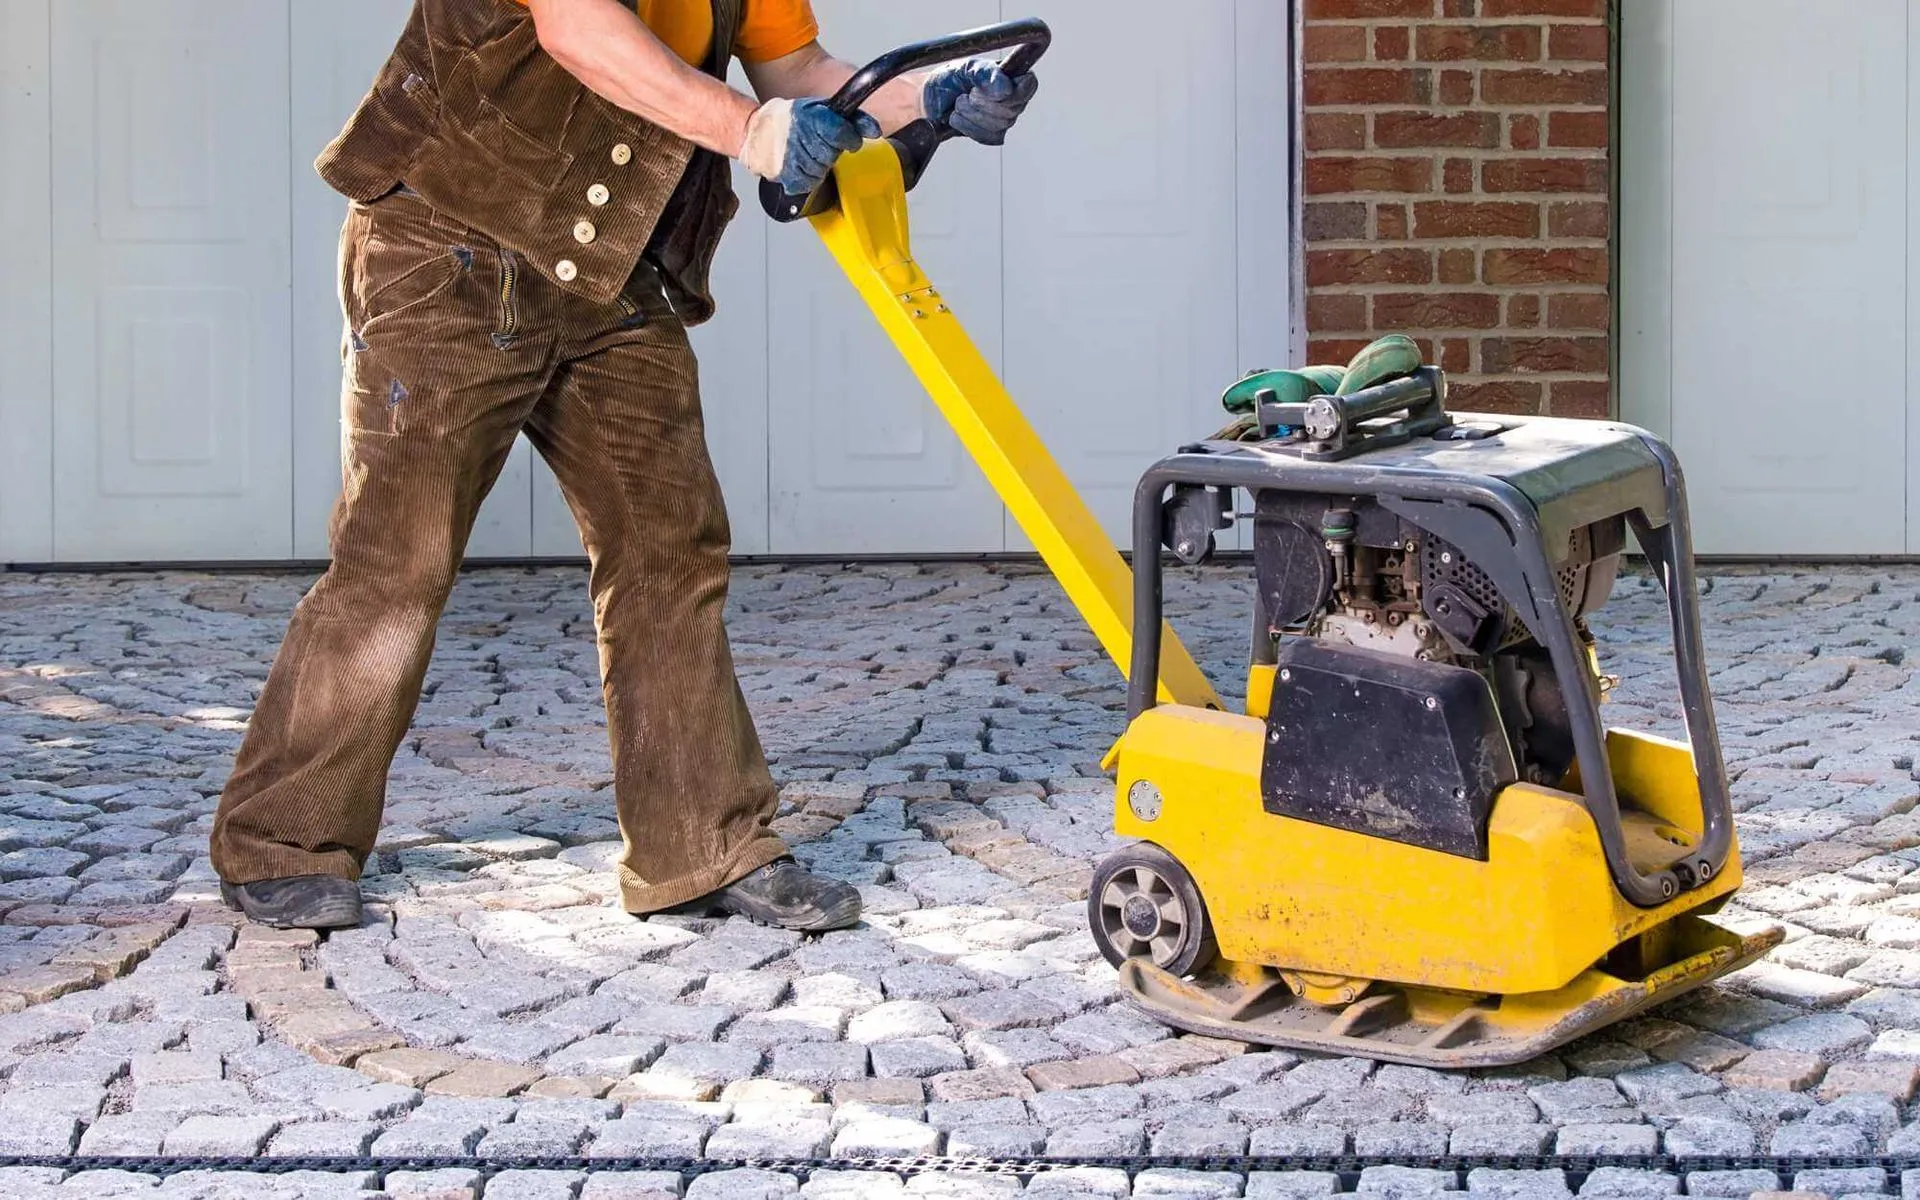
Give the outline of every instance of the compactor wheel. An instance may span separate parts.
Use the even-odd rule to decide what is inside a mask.
[[[1147,960],[1155,967],[1179,978],[1211,963],[1217,951],[1205,903],[1189,873],[1167,852],[1149,843],[1138,843],[1117,851],[1099,863],[1092,881],[1088,903],[1091,932],[1103,956],[1116,967],[1132,957]]]

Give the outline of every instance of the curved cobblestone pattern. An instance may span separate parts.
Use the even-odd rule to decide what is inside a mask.
[[[1750,882],[1733,913],[1786,922],[1794,939],[1758,968],[1521,1069],[1448,1075],[1180,1037],[1124,1009],[1083,925],[1088,865],[1115,844],[1098,760],[1123,728],[1120,680],[1047,577],[1027,567],[744,568],[735,579],[733,627],[740,670],[784,790],[780,829],[814,868],[861,885],[869,917],[858,929],[805,940],[731,920],[627,917],[607,868],[618,848],[589,614],[577,570],[481,571],[456,588],[414,730],[396,762],[364,927],[320,939],[241,927],[217,905],[204,841],[218,789],[286,615],[307,581],[289,576],[0,576],[0,1154],[704,1155],[708,1157],[1077,1154],[1911,1153],[1920,1147],[1909,1109],[1920,1073],[1920,792],[1914,778],[1920,681],[1905,659],[1920,620],[1920,571],[1715,572],[1703,608]],[[1609,706],[1613,722],[1680,734],[1658,590],[1633,577],[1597,621],[1606,669],[1625,678]],[[1245,576],[1221,569],[1180,574],[1169,596],[1177,627],[1228,695],[1239,692],[1245,645]],[[1158,1175],[1133,1185],[1135,1195],[1278,1195],[1326,1181]],[[613,1194],[606,1178],[514,1173],[488,1185],[487,1196]],[[807,1195],[938,1194],[932,1182],[824,1177]],[[791,1194],[795,1182],[734,1176],[697,1181],[689,1195]],[[66,1195],[154,1181],[16,1176],[8,1184]],[[271,1181],[181,1177],[164,1194],[273,1193]],[[1585,1194],[1656,1194],[1678,1180],[1606,1176]],[[1861,1175],[1809,1190],[1877,1193],[1900,1183]],[[1441,1180],[1380,1175],[1368,1190],[1420,1192]],[[383,1181],[390,1191],[476,1184],[425,1177]],[[1746,1194],[1739,1180],[1695,1179],[1694,1194]],[[1095,1172],[1076,1176],[1091,1194],[1127,1195]]]

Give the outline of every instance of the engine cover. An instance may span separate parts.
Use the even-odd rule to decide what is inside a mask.
[[[1485,861],[1488,818],[1499,792],[1519,779],[1514,757],[1491,687],[1480,674],[1470,669],[1290,636],[1279,646],[1262,768],[1262,804],[1270,813]]]

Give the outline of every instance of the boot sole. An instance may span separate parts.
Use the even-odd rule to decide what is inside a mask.
[[[293,929],[330,930],[357,927],[362,915],[360,905],[328,904],[320,907],[317,912],[311,914],[280,912],[256,905],[249,906],[234,885],[222,883],[220,890],[221,898],[225,908],[241,913],[254,923],[276,929]]]
[[[721,911],[745,917],[763,925],[804,933],[828,932],[850,927],[858,923],[863,911],[863,905],[857,894],[849,900],[816,914],[784,918],[756,910],[749,905],[724,899],[717,905]]]

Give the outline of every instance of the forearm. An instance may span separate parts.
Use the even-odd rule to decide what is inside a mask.
[[[784,98],[831,97],[855,74],[858,68],[831,55],[817,43],[773,62],[748,66],[748,75],[761,99]],[[897,78],[882,87],[861,107],[889,134],[923,116],[921,97],[925,77],[914,74]]]
[[[652,33],[631,10],[614,0],[530,0],[530,7],[543,48],[570,73],[603,98],[705,148],[734,158],[740,154],[747,125],[757,106],[754,100],[687,64]]]

